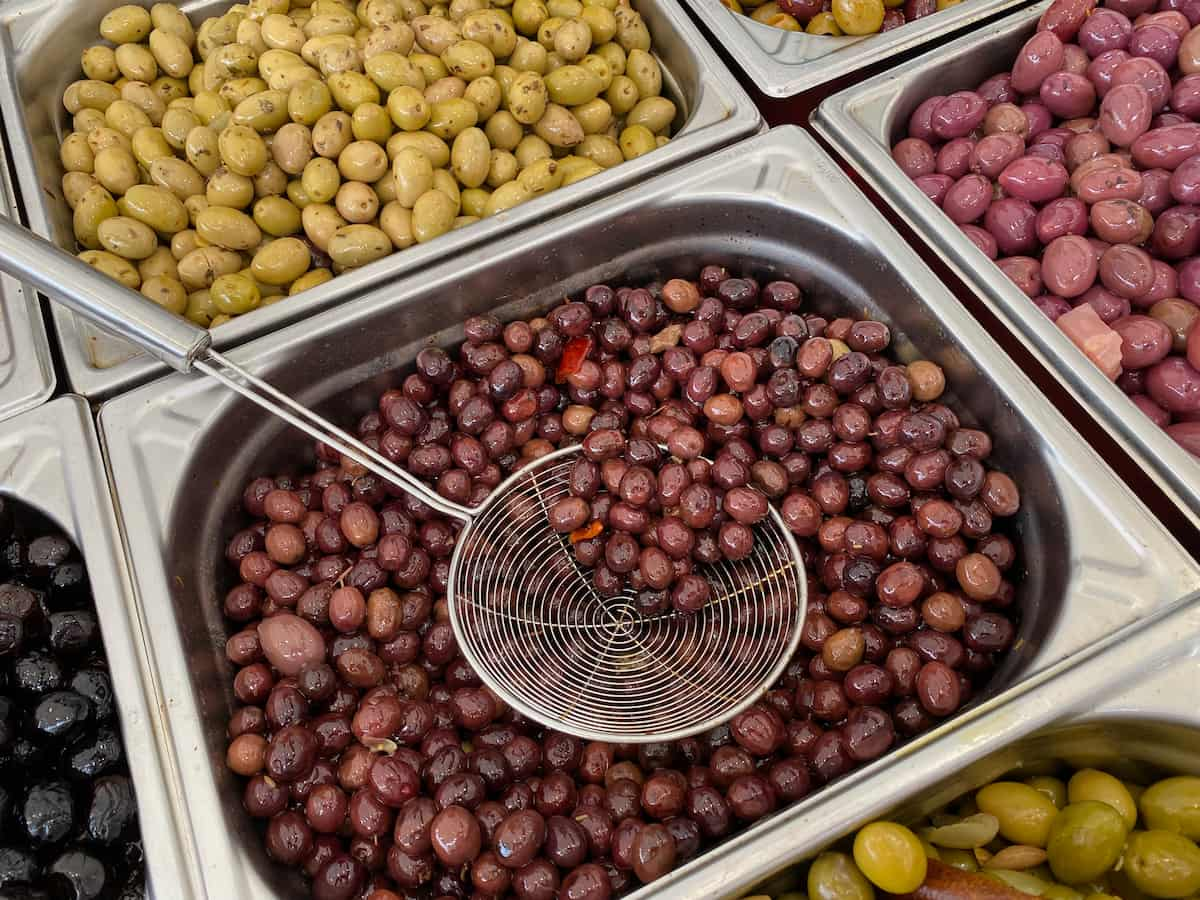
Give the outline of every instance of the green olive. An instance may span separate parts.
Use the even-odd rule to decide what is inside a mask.
[[[1181,898],[1190,897],[1200,890],[1200,850],[1192,840],[1174,832],[1161,830],[1136,831],[1129,836],[1124,855],[1124,871],[1136,887],[1151,897],[1160,898]]]
[[[398,249],[405,249],[413,245],[416,241],[412,227],[412,214],[410,209],[401,206],[396,202],[389,202],[381,211],[379,218],[380,227],[388,236],[394,246]]]
[[[327,84],[334,100],[345,112],[353,112],[358,105],[365,102],[378,103],[380,99],[379,88],[366,76],[354,71],[337,72],[328,78]]]
[[[333,100],[330,90],[323,81],[304,80],[294,85],[288,92],[288,113],[292,121],[311,127],[332,109]]]
[[[512,11],[515,27],[522,35],[529,36],[535,35],[544,21],[549,18],[549,13],[543,0],[514,0]]]
[[[575,150],[576,155],[592,160],[604,168],[610,168],[624,161],[624,156],[620,147],[617,142],[607,135],[595,134],[588,134],[583,141]]]
[[[153,276],[142,280],[141,294],[176,315],[182,315],[187,309],[187,293],[182,283],[176,279],[165,276]]]
[[[1193,840],[1200,840],[1200,776],[1177,776],[1159,781],[1147,788],[1138,801],[1146,826],[1151,829],[1177,832]]]
[[[137,219],[158,233],[169,235],[186,229],[188,224],[188,216],[183,204],[175,194],[160,186],[139,184],[131,187],[121,199],[119,206],[122,214]]]
[[[510,151],[514,151],[524,135],[523,127],[508,110],[499,110],[488,119],[484,129],[485,134],[493,147]]]
[[[67,111],[73,115],[85,109],[91,109],[103,112],[120,98],[119,90],[111,84],[103,81],[91,79],[75,82],[68,86],[64,94],[63,102]]]
[[[248,205],[254,199],[254,185],[250,178],[232,172],[223,166],[213,173],[206,186],[205,198],[211,206],[223,206],[240,209]]]
[[[542,118],[545,113],[549,96],[547,84],[540,75],[530,72],[522,72],[517,76],[507,94],[508,109],[516,120],[523,125],[532,125]]]
[[[219,312],[230,316],[244,314],[257,308],[261,301],[261,294],[258,287],[253,280],[241,274],[234,273],[221,275],[213,281],[209,291],[214,304]]]
[[[84,50],[81,56],[81,67],[87,79],[109,82],[116,81],[121,74],[117,64],[115,52],[112,48],[100,45],[95,45]]]
[[[367,74],[378,86],[382,92],[390,92],[401,86],[407,86],[421,89],[425,88],[425,79],[420,70],[405,55],[391,51],[377,54],[368,58],[364,65]]]
[[[507,151],[494,149],[490,153],[490,163],[486,181],[491,188],[496,188],[517,178],[519,171],[519,166],[514,155]]]
[[[119,45],[115,50],[114,58],[122,76],[130,81],[150,83],[158,76],[158,64],[153,54],[143,45],[132,43]]]
[[[438,56],[428,53],[414,53],[408,57],[421,73],[427,85],[447,76],[448,72],[445,65]]]
[[[178,271],[181,282],[191,291],[207,289],[218,276],[239,271],[242,265],[242,258],[240,254],[220,247],[212,246],[203,246],[190,251],[179,260]]]
[[[530,193],[535,196],[557,189],[562,184],[563,174],[561,167],[557,161],[551,158],[542,158],[535,161],[525,168],[521,169],[517,177]]]
[[[653,133],[660,133],[670,126],[676,115],[676,108],[674,103],[668,99],[660,96],[652,96],[641,100],[626,116],[626,125],[643,125]]]
[[[629,52],[624,74],[631,79],[638,88],[639,96],[643,98],[661,95],[662,81],[662,72],[657,60],[649,53],[643,50],[636,49]]]
[[[194,167],[184,160],[163,158],[153,161],[149,168],[150,181],[169,190],[182,201],[192,196],[203,195],[205,188],[204,178]]]
[[[619,145],[626,160],[632,160],[657,148],[654,136],[645,126],[633,125],[622,130],[619,140]]]
[[[869,881],[858,869],[849,855],[842,853],[826,852],[819,855],[810,866],[807,881],[808,897],[812,900],[874,900],[875,892]]]
[[[472,127],[477,123],[478,115],[476,108],[471,102],[461,98],[448,100],[431,104],[429,121],[425,127],[437,137],[447,140],[451,140],[464,130]]]
[[[1095,879],[1110,869],[1120,857],[1128,830],[1120,813],[1107,804],[1096,801],[1084,801],[1070,804],[1056,814],[1051,824],[1046,847],[1050,866],[1056,878],[1069,884],[1075,884]]]
[[[648,29],[639,13],[629,7],[618,6],[614,13],[617,23],[616,41],[622,48],[631,53],[636,50],[649,51],[651,42]]]
[[[292,283],[288,290],[288,296],[293,296],[304,291],[317,287],[331,280],[333,276],[332,272],[327,268],[318,268],[309,271]]]
[[[597,97],[603,86],[601,79],[590,68],[580,65],[565,65],[545,76],[545,86],[550,100],[564,106],[578,106],[589,102]]]
[[[289,200],[279,196],[269,196],[260,198],[255,204],[253,210],[253,220],[263,232],[274,237],[282,237],[300,232],[301,226],[300,210]]]
[[[1026,784],[1008,781],[998,781],[986,786],[976,793],[975,800],[980,810],[996,817],[1000,824],[1000,834],[1013,843],[1045,848],[1048,840],[1051,826],[1058,812],[1052,801],[1040,792]]]
[[[143,222],[128,216],[117,216],[104,219],[98,226],[98,236],[101,246],[109,252],[126,259],[139,260],[144,259],[152,255],[157,246],[157,238],[153,230]]]
[[[383,147],[376,143],[367,141],[356,141],[349,144],[338,157],[337,164],[342,177],[348,181],[373,182],[382,177],[389,169],[389,161]]]
[[[101,19],[99,30],[102,36],[115,44],[133,43],[144,39],[150,32],[153,26],[150,14],[142,7],[131,5],[124,5],[113,9]]]
[[[414,147],[408,147],[401,150],[394,158],[392,171],[396,186],[396,201],[405,208],[412,209],[419,198],[433,188],[433,166],[426,154]]]
[[[461,132],[454,140],[451,151],[451,172],[460,183],[467,187],[478,187],[487,179],[491,160],[491,148],[483,131],[475,126]]]
[[[1035,776],[1027,779],[1025,783],[1047,796],[1059,810],[1067,804],[1067,786],[1061,779],[1050,776]]]
[[[81,172],[65,172],[61,184],[64,198],[72,210],[76,209],[84,194],[93,186],[99,186],[99,182],[92,175]]]
[[[1138,809],[1129,793],[1120,780],[1105,772],[1094,769],[1081,769],[1072,776],[1068,784],[1068,803],[1075,803],[1087,800],[1093,800],[1106,803],[1118,811],[1125,821],[1126,827],[1132,829],[1136,824],[1138,816]]]
[[[905,894],[916,890],[925,880],[927,859],[920,841],[914,833],[904,826],[888,822],[874,822],[862,828],[855,837],[853,848],[853,858],[860,871],[878,888],[893,894]]]
[[[560,167],[563,173],[562,186],[565,187],[601,172],[603,168],[593,161],[585,158],[572,155],[560,159]]]
[[[626,114],[635,107],[639,99],[639,91],[633,80],[624,75],[617,75],[613,79],[604,96],[615,114],[621,116]]]
[[[491,50],[479,42],[472,40],[461,40],[451,46],[441,54],[442,60],[451,74],[468,81],[491,74],[495,67],[495,58]]]
[[[477,108],[477,122],[485,122],[497,112],[503,99],[503,91],[498,81],[493,76],[484,76],[471,81],[468,85],[463,97]]]
[[[539,159],[553,157],[552,149],[548,143],[536,135],[527,135],[522,138],[513,152],[522,168],[526,167]]]
[[[518,43],[509,59],[509,66],[520,73],[525,71],[543,75],[548,71],[548,52],[545,47],[535,41],[530,41],[522,38]]]
[[[77,203],[73,212],[73,228],[76,239],[84,247],[93,250],[100,250],[99,228],[103,221],[119,215],[116,203],[110,192],[99,184],[86,190]]]
[[[317,156],[306,165],[301,178],[301,183],[310,200],[315,203],[326,203],[333,199],[340,184],[340,176],[336,165],[332,160]]]
[[[261,230],[249,216],[239,210],[225,207],[210,207],[197,214],[195,226],[197,233],[203,238],[216,246],[231,250],[248,250],[258,245],[261,240]]]
[[[413,147],[425,154],[435,168],[439,168],[448,165],[450,152],[450,147],[445,141],[438,137],[425,131],[410,133],[397,134],[388,140],[387,152],[392,159],[405,147]]]
[[[332,111],[324,116],[313,126],[312,133],[313,150],[319,155],[331,159],[336,159],[349,144],[353,137],[351,116],[341,111]]]
[[[419,131],[428,123],[430,115],[430,107],[421,90],[411,86],[401,86],[394,89],[389,95],[387,103],[388,113],[396,126],[407,132]]]
[[[328,253],[334,263],[344,268],[349,268],[363,266],[390,254],[393,249],[391,242],[386,233],[377,227],[365,224],[351,224],[339,228],[330,239]]]
[[[372,103],[363,103],[358,106],[351,117],[352,122],[351,126],[353,137],[357,140],[374,142],[382,147],[394,131],[393,123],[386,109],[378,104]]]
[[[338,229],[348,224],[341,216],[334,207],[320,203],[311,203],[302,210],[302,224],[305,234],[314,245],[324,252],[328,252],[329,242]]]
[[[130,261],[104,250],[88,250],[79,254],[78,258],[94,268],[131,289],[136,290],[140,287],[141,279],[136,269]]]
[[[451,230],[458,211],[452,199],[440,190],[429,190],[422,194],[417,200],[412,209],[412,229],[415,240],[419,243],[425,243]]]

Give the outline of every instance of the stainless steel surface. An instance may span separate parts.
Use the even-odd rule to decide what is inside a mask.
[[[731,12],[718,0],[686,0],[720,46],[724,47],[745,71],[754,85],[767,96],[781,98],[793,96],[924,44],[936,46],[950,35],[1002,12],[1024,4],[1029,0],[968,0],[888,32],[860,37],[848,36],[832,37],[790,32],[760,23],[747,16]]]
[[[194,897],[186,872],[187,847],[180,838],[172,795],[178,788],[171,765],[165,760],[158,686],[151,672],[140,611],[134,601],[115,513],[90,407],[80,397],[65,396],[0,424],[0,493],[25,502],[53,520],[79,549],[85,561],[100,624],[120,717],[125,751],[136,789],[144,851],[159,900],[189,900]]]
[[[1200,587],[1200,569],[968,314],[808,134],[789,126],[771,132],[522,234],[520,240],[437,267],[408,289],[360,299],[238,350],[231,357],[318,410],[349,424],[372,407],[381,390],[397,385],[419,348],[462,340],[462,319],[488,309],[507,319],[541,311],[599,281],[627,283],[695,272],[704,261],[749,269],[761,278],[792,277],[802,286],[811,310],[876,317],[890,323],[900,359],[930,358],[944,367],[953,392],[947,399],[967,421],[985,423],[995,438],[995,463],[1019,480],[1026,503],[1014,522],[1024,568],[1019,589],[1023,613],[1014,650],[994,679],[991,695],[1018,684],[1060,659]],[[155,637],[153,651],[185,792],[182,796],[209,896],[252,899],[282,896],[297,885],[292,876],[270,865],[240,804],[236,780],[223,766],[225,725],[234,705],[220,598],[232,579],[223,555],[225,541],[242,521],[236,512],[243,484],[251,475],[292,470],[312,455],[279,424],[210,383],[176,375],[107,402],[100,423],[141,608]],[[765,851],[756,845],[733,860],[761,829],[754,829],[643,892],[695,898],[737,872],[752,873]],[[802,804],[759,827],[821,829],[822,814]],[[870,777],[891,765],[885,759],[852,777],[858,803],[868,803],[880,790]],[[969,714],[931,733],[982,741],[983,730],[962,730]],[[821,796],[845,798],[847,788],[837,787]]]
[[[454,258],[468,249],[607,194],[755,133],[763,126],[759,112],[675,0],[635,0],[653,36],[655,50],[664,67],[664,91],[679,104],[681,128],[666,147],[491,218],[345,274],[302,295],[235,319],[213,332],[216,347],[232,347],[441,261]],[[69,249],[74,247],[71,212],[62,195],[58,145],[71,124],[60,102],[65,87],[79,76],[79,52],[98,41],[99,19],[123,0],[98,0],[86,3],[45,0],[8,0],[0,5],[0,114],[4,119],[26,223],[38,233]],[[105,397],[164,372],[163,367],[58,305],[51,305],[70,389],[93,398]],[[227,9],[228,0],[195,0],[179,5],[196,20]]]
[[[208,331],[144,298],[104,275],[69,253],[4,216],[0,216],[0,271],[22,280],[105,329],[134,339],[140,347],[174,368],[186,371],[195,357],[212,342]]]
[[[841,782],[824,793],[841,793],[846,803],[834,796],[816,798],[808,823],[820,816],[820,827],[807,828],[774,820],[744,849],[755,852],[756,860],[737,852],[716,872],[722,879],[709,885],[711,896],[739,897],[754,893],[761,879],[804,860],[873,819],[886,817],[905,822],[916,821],[966,793],[1009,773],[1038,767],[1057,759],[1077,768],[1095,766],[1142,778],[1174,774],[1200,774],[1200,713],[1192,699],[1200,685],[1194,642],[1180,638],[1200,630],[1200,600],[1194,596],[1152,619],[1129,627],[1086,658],[1073,657],[1049,677],[976,710],[970,722],[945,738],[901,750],[890,762],[887,777],[874,780],[870,797]],[[672,900],[690,895],[672,891],[664,895]]]
[[[39,299],[33,290],[11,278],[0,276],[0,420],[21,413],[43,402],[53,394],[56,382],[54,367]],[[7,157],[2,141],[0,141],[0,216],[17,217],[17,209],[9,183]]]
[[[827,99],[813,116],[816,129],[860,172],[865,179],[1028,345],[1091,414],[1160,484],[1196,523],[1200,523],[1200,463],[1142,414],[1116,385],[1105,378],[1076,346],[906,177],[890,158],[891,142],[901,137],[912,110],[927,97],[973,87],[989,75],[1008,69],[1048,3],[1042,3],[1008,17],[907,64],[902,71],[885,73]]]
[[[799,643],[808,595],[803,557],[777,509],[771,508],[769,518],[755,526],[753,551],[745,558],[702,567],[697,572],[709,581],[714,594],[702,609],[690,616],[671,611],[649,616],[640,611],[636,591],[627,585],[615,597],[601,596],[594,586],[591,572],[578,566],[568,538],[549,527],[549,509],[569,495],[570,473],[581,448],[576,444],[555,451],[518,470],[495,489],[478,509],[449,512],[470,522],[457,536],[446,592],[450,618],[462,653],[475,672],[510,705],[540,723],[590,740],[643,743],[675,740],[702,732],[727,721],[754,703],[779,678]]]

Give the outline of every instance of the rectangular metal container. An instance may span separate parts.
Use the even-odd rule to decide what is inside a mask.
[[[1008,69],[1048,3],[1042,3],[1008,17],[907,64],[902,71],[885,73],[824,100],[814,117],[814,126],[862,175],[869,183],[1005,322],[1105,428],[1181,506],[1195,522],[1200,522],[1200,463],[1139,411],[1120,389],[1101,374],[1085,355],[962,233],[960,229],[907,178],[891,158],[890,145],[902,136],[909,116],[920,102],[931,96],[974,87],[989,75]]]
[[[861,37],[849,36],[833,37],[790,32],[760,23],[747,16],[733,13],[718,0],[686,0],[716,41],[725,48],[759,90],[772,98],[787,98],[835,80],[847,74],[926,44],[935,46],[956,32],[974,25],[994,15],[1021,5],[1028,0],[968,0],[890,31]]]
[[[31,288],[5,275],[0,275],[0,420],[19,414],[43,402],[53,394],[56,383],[54,367],[39,298]],[[9,182],[7,153],[0,141],[0,214],[19,220],[19,214]]]
[[[1153,779],[1172,774],[1200,774],[1200,716],[1192,699],[1200,685],[1194,642],[1179,637],[1200,630],[1200,600],[1194,596],[1163,613],[1124,629],[1120,635],[1055,667],[1027,688],[1019,688],[976,711],[972,721],[941,739],[903,749],[891,759],[887,777],[874,780],[870,793],[847,787],[839,801],[820,804],[820,828],[805,828],[778,815],[750,841],[723,854],[704,887],[707,896],[736,898],[751,895],[770,885],[761,881],[807,859],[873,819],[888,818],[907,823],[917,821],[959,797],[1009,773],[1018,778],[1043,773],[1048,763],[1065,762],[1074,768],[1097,767],[1134,779]],[[695,896],[674,885],[661,896],[674,900]],[[826,793],[841,790],[841,782]]]
[[[664,70],[664,93],[678,104],[677,133],[665,147],[476,224],[394,254],[297,296],[238,318],[212,332],[217,348],[232,347],[441,261],[454,258],[472,246],[496,242],[501,236],[622,188],[758,132],[763,126],[759,112],[675,0],[634,0],[646,22]],[[75,249],[71,211],[62,195],[59,144],[71,126],[61,102],[66,86],[81,76],[78,60],[82,50],[100,41],[97,23],[123,0],[98,0],[84,4],[39,0],[18,0],[0,5],[0,107],[13,153],[12,163],[28,227],[68,249]],[[56,304],[52,308],[69,388],[91,398],[101,398],[168,371],[165,367]],[[179,5],[196,21],[225,11],[229,0],[195,0]]]
[[[172,766],[164,761],[165,742],[158,687],[148,662],[146,636],[129,577],[115,512],[90,406],[80,397],[65,396],[0,424],[0,494],[22,501],[54,521],[79,549],[85,562],[101,628],[112,682],[117,697],[125,752],[135,786],[144,849],[156,895],[163,900],[186,895],[174,892],[177,884],[186,889],[184,879],[187,845],[180,839],[174,794],[179,788]]]
[[[235,351],[231,357],[345,426],[373,407],[381,390],[397,385],[420,347],[461,341],[464,318],[490,310],[505,319],[536,314],[596,282],[627,283],[694,273],[705,262],[722,263],[766,278],[793,278],[803,287],[809,309],[877,318],[891,325],[900,359],[930,358],[943,366],[954,392],[946,398],[966,420],[987,424],[996,446],[993,459],[1021,483],[1025,503],[1016,520],[1024,567],[1020,589],[1024,612],[1015,648],[993,682],[993,695],[1200,586],[1200,569],[964,310],[806,132],[786,126],[534,229],[490,251],[470,254],[425,273],[418,287],[362,298]],[[220,599],[231,584],[223,546],[241,521],[237,510],[242,489],[249,477],[292,470],[312,455],[307,441],[215,384],[175,375],[107,402],[99,419],[139,598],[150,632],[185,791],[182,795],[209,897],[283,897],[296,883],[268,863],[241,805],[239,791],[224,764],[226,720],[234,707]],[[686,884],[708,865],[705,857],[671,875]]]

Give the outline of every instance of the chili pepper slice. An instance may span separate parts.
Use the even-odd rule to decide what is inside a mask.
[[[556,374],[556,379],[559,383],[579,371],[593,346],[593,341],[591,337],[586,335],[571,339],[565,347]]]
[[[571,532],[569,535],[569,539],[572,544],[598,536],[603,530],[603,524],[598,520],[594,520],[589,525]]]

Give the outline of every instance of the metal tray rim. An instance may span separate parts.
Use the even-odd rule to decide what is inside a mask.
[[[922,238],[1018,336],[1025,339],[1040,362],[1062,382],[1108,433],[1131,455],[1195,523],[1200,525],[1200,463],[1145,417],[1116,385],[1104,378],[1082,352],[1016,288],[970,240],[900,172],[879,137],[884,132],[886,112],[917,74],[938,69],[947,59],[966,54],[990,40],[996,40],[1032,26],[1048,4],[1043,2],[921,57],[898,72],[886,72],[826,99],[813,116],[814,129],[840,153]]]
[[[635,0],[641,6],[651,6],[660,20],[654,27],[671,29],[694,61],[700,76],[689,119],[669,145],[571,186],[442,237],[426,246],[410,247],[353,272],[343,274],[300,299],[267,307],[213,331],[214,347],[231,348],[355,298],[373,288],[418,274],[431,266],[493,240],[504,240],[523,228],[621,190],[764,129],[761,113],[675,0]],[[0,78],[0,115],[16,125],[8,132],[15,183],[32,186],[35,199],[21,198],[25,224],[44,238],[55,239],[39,184],[32,143],[17,85],[16,68],[20,55],[11,38],[12,20],[45,7],[51,0],[33,0],[23,4],[6,3],[0,13],[0,66],[6,77]],[[93,367],[84,349],[79,319],[69,309],[50,303],[67,381],[71,389],[88,397],[103,398],[169,370],[142,354],[107,368]]]
[[[758,190],[764,179],[747,162],[788,160],[806,167],[807,176],[789,169],[788,187],[804,196],[813,194],[815,184],[830,192],[829,205],[866,235],[866,239],[878,237],[911,267],[910,279],[919,286],[945,326],[968,351],[988,346],[996,364],[992,376],[1007,399],[1036,411],[1043,428],[1053,436],[1052,462],[1088,473],[1087,497],[1111,495],[1114,500],[1103,509],[1130,519],[1130,532],[1145,552],[1160,557],[1167,567],[1143,578],[1145,595],[1156,603],[1171,601],[1200,585],[1197,567],[1124,485],[1095,457],[1076,433],[940,284],[929,270],[804,130],[787,126],[661,177],[631,198],[627,192],[575,212],[568,220],[545,224],[527,233],[524,248],[529,254],[556,233],[600,221],[613,221],[619,211],[642,207],[648,202],[669,203],[692,191],[698,196],[724,194],[733,189],[712,173],[719,167],[734,168]],[[133,443],[133,433],[159,414],[170,417],[194,400],[202,416],[185,427],[192,436],[220,416],[229,398],[216,397],[217,388],[173,375],[103,404],[100,415],[110,473],[122,510],[122,533],[136,573],[138,597],[160,596],[168,581],[154,527],[162,521],[152,495],[158,490],[162,501],[174,495],[175,486],[153,485],[137,476],[139,467],[147,464]],[[816,817],[809,805],[801,804],[746,832],[634,896],[692,897],[712,894],[710,879],[719,866],[748,878],[770,855],[763,851],[760,828],[777,821],[788,828],[811,825]],[[299,326],[237,349],[231,356],[253,370],[266,368],[278,360],[285,344],[302,336]],[[1048,637],[1014,687],[1033,682],[1074,648]],[[849,790],[872,778],[884,761],[823,791],[815,808],[822,811]],[[959,723],[972,721],[970,711],[928,739],[962,740]],[[472,266],[464,260],[455,267],[445,265],[430,273],[429,283],[450,282],[460,269]],[[356,312],[367,309],[365,300],[337,311],[343,327],[354,327]],[[187,722],[187,698],[175,702],[175,722],[186,730],[197,725]],[[174,621],[172,609],[154,611],[161,629]],[[211,790],[211,772],[201,759],[196,777],[208,780],[200,788]],[[332,327],[334,313],[327,312],[307,328]],[[508,248],[505,255],[517,255],[521,250]],[[172,634],[164,636],[166,645],[176,640]],[[493,260],[475,262],[485,269]],[[997,696],[1007,696],[1012,686]]]
[[[697,16],[718,41],[726,48],[758,89],[771,98],[788,98],[827,83],[859,69],[892,57],[923,43],[938,41],[955,32],[969,27],[995,14],[1019,5],[1027,0],[969,0],[930,16],[923,22],[909,23],[891,33],[855,38],[832,38],[782,31],[727,10],[719,0],[689,0]],[[820,46],[817,42],[829,42],[833,47],[829,53],[810,57],[796,63],[779,62],[768,50],[770,43],[782,47],[791,45]]]

